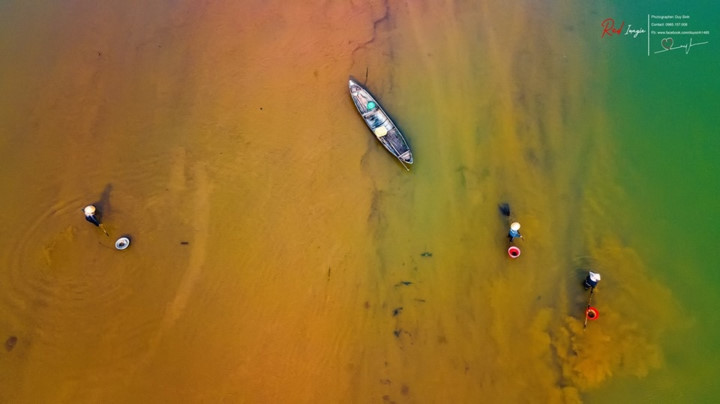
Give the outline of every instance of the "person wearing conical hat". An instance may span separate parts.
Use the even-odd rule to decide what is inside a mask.
[[[100,221],[97,216],[96,214],[98,213],[96,207],[92,205],[87,205],[83,210],[83,211],[85,215],[85,219],[89,222],[99,227],[100,225]]]
[[[519,230],[521,226],[518,222],[515,222],[511,223],[510,228],[508,235],[509,241],[512,242],[514,238],[521,238],[522,240],[523,236],[519,233]]]
[[[585,290],[590,289],[594,289],[597,285],[601,278],[600,274],[590,271],[589,272],[587,276],[584,281],[584,285]]]

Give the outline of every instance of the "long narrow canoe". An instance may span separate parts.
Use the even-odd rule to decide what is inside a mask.
[[[404,137],[393,122],[374,97],[363,87],[351,78],[349,80],[349,88],[351,97],[354,102],[357,109],[367,125],[382,145],[404,165],[404,163],[413,164],[413,157],[410,149]]]

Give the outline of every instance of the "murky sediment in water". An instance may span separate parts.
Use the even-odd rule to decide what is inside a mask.
[[[680,316],[668,287],[649,278],[642,259],[605,226],[586,184],[606,181],[601,173],[608,161],[602,105],[593,103],[588,93],[601,91],[603,68],[588,64],[581,27],[593,13],[530,2],[385,3],[292,5],[270,2],[93,3],[79,0],[63,8],[5,4],[12,21],[26,21],[33,35],[3,41],[2,47],[19,55],[0,66],[5,97],[2,118],[2,196],[0,338],[6,341],[0,399],[11,402],[175,401],[248,402],[464,402],[575,401],[616,375],[642,376],[664,364],[658,337]],[[409,174],[374,141],[351,104],[346,83],[349,73],[365,81],[406,134],[417,159]],[[581,329],[586,295],[579,285],[589,265],[611,273],[595,296],[603,320]],[[523,225],[522,258],[511,262],[506,255],[505,224],[496,206],[506,201]],[[83,221],[80,209],[97,201],[112,239]],[[128,233],[134,242],[126,252],[114,251],[111,242]],[[3,30],[19,36],[19,24]]]

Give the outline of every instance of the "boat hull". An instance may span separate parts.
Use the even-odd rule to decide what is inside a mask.
[[[406,140],[389,116],[380,105],[370,92],[351,78],[349,81],[349,88],[351,97],[358,111],[368,127],[373,133],[379,142],[394,156],[403,163],[409,164],[413,164],[413,156]]]

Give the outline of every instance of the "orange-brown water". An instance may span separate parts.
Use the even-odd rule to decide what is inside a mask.
[[[602,177],[606,166],[585,161],[591,149],[606,162],[609,146],[592,141],[604,128],[602,110],[588,101],[592,83],[604,70],[587,64],[577,26],[585,17],[581,11],[529,2],[396,2],[289,4],[271,1],[167,2],[75,2],[30,6],[17,1],[3,5],[2,52],[14,56],[0,63],[2,89],[2,194],[0,338],[17,336],[16,344],[2,352],[0,399],[11,402],[558,402],[573,402],[614,375],[642,375],[663,364],[658,335],[678,315],[668,289],[648,279],[642,260],[613,234],[582,184]],[[348,99],[347,75],[364,80],[407,134],[417,160],[408,174],[372,138]],[[596,296],[604,321],[583,332],[581,319],[586,296],[578,286],[588,263],[623,274],[624,286],[605,283]],[[505,255],[505,225],[496,208],[500,201],[509,201],[526,234],[521,259],[510,262]],[[81,208],[90,201],[99,203],[110,238],[83,220]],[[130,234],[134,244],[124,253],[111,248],[115,237]],[[641,322],[646,309],[658,314],[653,324]],[[587,230],[574,231],[576,220],[585,220]],[[663,297],[646,308],[647,296]]]

